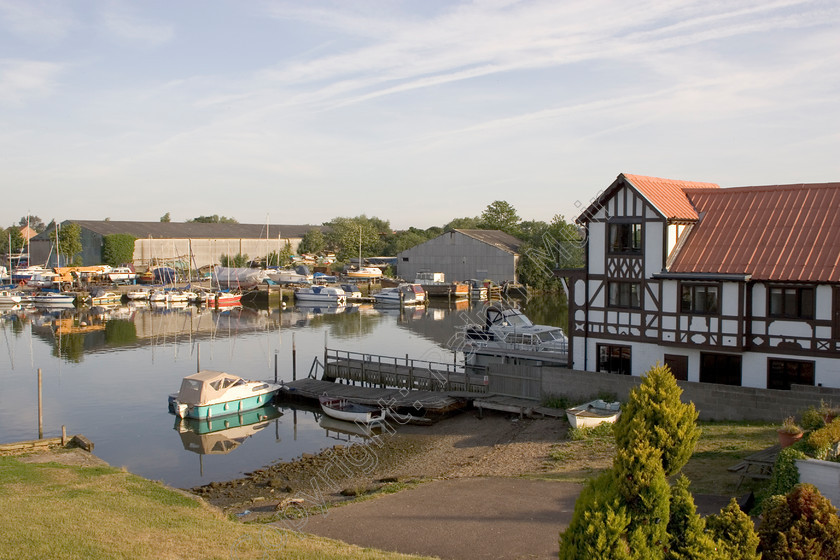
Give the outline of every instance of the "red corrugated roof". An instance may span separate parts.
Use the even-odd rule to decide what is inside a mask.
[[[628,174],[622,174],[624,178],[640,192],[666,219],[678,221],[694,221],[698,219],[698,214],[686,195],[685,190],[703,188],[703,189],[720,188],[718,184],[668,179]]]
[[[751,274],[753,279],[767,281],[840,282],[840,183],[826,183],[713,189],[686,189],[685,194],[702,217],[693,228],[669,270],[678,273],[718,273]]]

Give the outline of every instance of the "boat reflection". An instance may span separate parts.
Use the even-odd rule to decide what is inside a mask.
[[[246,440],[269,425],[270,421],[280,417],[283,413],[275,406],[270,404],[259,408],[235,414],[209,419],[177,418],[174,428],[179,433],[185,450],[202,455],[213,454],[228,454]]]
[[[321,414],[318,423],[325,430],[328,437],[342,441],[349,442],[355,439],[367,439],[372,437],[381,433],[381,427],[377,425],[368,425],[340,420]]]

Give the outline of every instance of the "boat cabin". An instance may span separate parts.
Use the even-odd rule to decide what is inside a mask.
[[[246,384],[245,380],[237,376],[222,372],[206,370],[201,371],[183,378],[180,390],[178,394],[178,401],[184,404],[193,405],[201,404],[210,402],[221,397],[225,391],[233,387]]]

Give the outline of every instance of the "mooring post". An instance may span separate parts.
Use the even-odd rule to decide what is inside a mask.
[[[37,371],[38,395],[38,429],[39,439],[43,439],[43,425],[42,392],[42,371],[39,367]]]
[[[66,439],[66,426],[64,425],[62,425],[62,430],[61,443],[62,447],[66,445],[67,440]]]
[[[275,349],[274,354],[274,380],[275,384],[277,383],[278,379],[278,350]]]
[[[196,373],[200,372],[200,343],[197,344],[196,353],[197,358]]]
[[[293,333],[292,342],[292,371],[293,381],[296,380],[296,348],[295,333]]]

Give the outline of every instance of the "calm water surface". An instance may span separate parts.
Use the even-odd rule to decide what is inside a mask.
[[[334,444],[356,441],[358,437],[320,427],[318,410],[279,405],[276,410],[262,411],[271,419],[259,422],[256,415],[224,424],[182,425],[167,409],[167,397],[178,390],[182,378],[200,368],[226,371],[249,379],[273,379],[276,365],[279,379],[291,381],[293,348],[298,379],[307,375],[315,357],[322,359],[324,346],[334,349],[448,362],[464,359],[447,346],[457,325],[481,320],[484,305],[441,304],[415,310],[381,309],[368,305],[336,309],[297,307],[280,311],[245,307],[221,312],[191,306],[179,309],[122,306],[109,309],[62,310],[2,309],[0,352],[0,443],[38,438],[37,369],[42,369],[44,437],[60,436],[62,424],[70,434],[81,433],[95,443],[95,453],[114,466],[123,466],[133,473],[183,488],[234,478],[272,462],[294,459],[304,452],[316,452]],[[566,307],[554,297],[531,300],[522,306],[535,323],[566,325]]]

